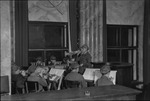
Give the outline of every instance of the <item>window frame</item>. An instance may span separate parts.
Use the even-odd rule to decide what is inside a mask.
[[[122,54],[121,52],[124,50],[130,51],[130,50],[132,51],[131,56],[132,54],[131,59],[132,57],[131,63],[135,63],[133,66],[133,73],[134,71],[133,75],[133,79],[137,79],[138,77],[138,67],[139,69],[138,62],[139,58],[138,51],[138,45],[139,47],[138,42],[138,27],[139,29],[138,25],[119,25],[107,24],[107,34],[106,37],[107,35],[106,40],[107,40],[106,45],[107,46],[106,49],[107,53],[106,51],[107,55],[107,61],[109,62],[113,62],[111,61],[109,61],[108,53],[109,55],[108,50],[112,51],[110,50],[118,50],[120,51],[120,61],[113,61],[114,62],[123,62],[121,58],[122,58]],[[108,33],[109,28],[108,27],[117,28],[126,28],[130,29],[131,27],[132,31],[132,46],[122,46],[124,47],[118,46],[108,46],[108,39],[109,31]],[[134,33],[136,36],[136,38],[134,38]],[[136,56],[136,60],[134,60],[135,58]],[[136,40],[136,42],[133,41]],[[120,40],[121,42],[121,37]],[[129,62],[129,59],[128,60]]]

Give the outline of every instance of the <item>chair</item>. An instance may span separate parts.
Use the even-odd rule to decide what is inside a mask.
[[[80,82],[76,81],[65,80],[65,85],[67,89],[70,88],[78,88],[80,86]]]
[[[25,84],[26,92],[28,93],[33,92],[37,92],[38,90],[38,82],[32,81],[26,81]]]
[[[11,81],[11,94],[24,94],[25,92],[25,88],[24,87],[22,88],[17,88],[16,82],[15,81]]]
[[[9,79],[8,75],[4,76],[0,76],[0,81],[1,81],[0,85],[1,89],[0,87],[0,93],[1,95],[5,95],[9,94],[9,90],[10,92],[9,87]]]

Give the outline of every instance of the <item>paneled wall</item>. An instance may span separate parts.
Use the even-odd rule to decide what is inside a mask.
[[[92,61],[95,62],[102,62],[103,60],[103,0],[81,0],[80,3],[80,46],[84,44],[87,44],[89,46],[89,50],[92,57]]]
[[[139,37],[138,41],[139,40],[138,42],[139,46],[139,61],[138,59],[139,65],[138,72],[139,78],[138,78],[141,82],[143,79],[143,28],[144,12],[144,0],[106,0],[106,6],[107,20],[107,24],[111,24],[128,25],[138,25],[139,27],[139,31],[138,35],[139,33],[138,39]],[[136,66],[134,69],[135,70]]]

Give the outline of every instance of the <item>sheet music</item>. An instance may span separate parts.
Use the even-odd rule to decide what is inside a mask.
[[[110,78],[112,78],[112,82],[113,82],[115,86],[116,82],[116,75],[117,71],[110,71],[109,79]]]
[[[98,79],[103,75],[100,73],[100,69],[96,68],[98,69],[88,68],[86,68],[85,72],[84,72],[83,76],[85,80],[94,80],[94,84],[97,80]],[[109,79],[110,78],[112,78],[112,81],[115,85],[116,83],[116,75],[117,71],[110,71]]]
[[[97,68],[86,68],[85,72],[84,72],[83,76],[85,80],[94,80],[95,78],[95,71],[97,70],[101,70]]]
[[[64,69],[60,69],[52,68],[51,69],[49,73],[50,75],[54,75],[48,79],[52,81],[57,81],[63,74],[65,70]]]

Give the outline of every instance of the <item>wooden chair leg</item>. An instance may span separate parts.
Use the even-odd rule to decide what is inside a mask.
[[[57,90],[60,90],[61,85],[63,77],[62,75],[59,81],[58,88]]]
[[[26,93],[29,93],[28,86],[27,82],[25,82]]]
[[[22,88],[22,93],[25,94],[25,88]]]
[[[34,83],[35,91],[36,92],[38,92],[38,86],[39,86],[38,82],[32,82]],[[29,91],[28,82],[25,83],[26,87],[26,92],[29,93]]]
[[[39,84],[35,83],[35,90],[37,93],[38,89],[38,85]]]
[[[53,84],[49,83],[48,88],[49,91],[51,89],[51,85]]]

